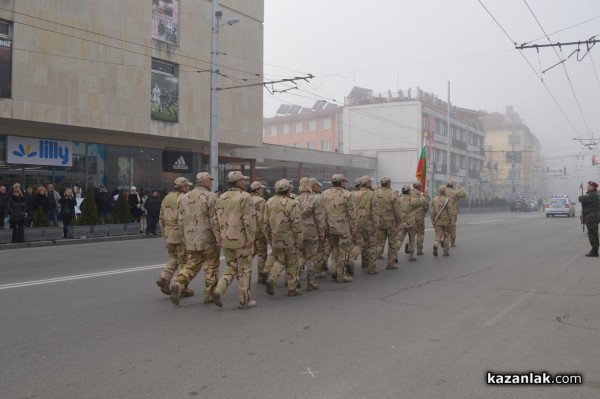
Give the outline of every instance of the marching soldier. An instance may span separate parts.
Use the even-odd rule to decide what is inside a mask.
[[[265,284],[267,276],[265,273],[265,265],[267,257],[267,242],[264,233],[263,221],[264,207],[266,201],[263,196],[266,187],[258,181],[256,181],[251,184],[250,190],[252,201],[254,202],[257,218],[257,231],[254,246],[254,254],[257,258],[258,284]]]
[[[322,204],[318,195],[312,192],[311,182],[309,178],[304,177],[300,181],[300,193],[297,199],[299,206],[302,221],[303,241],[301,256],[304,260],[306,267],[308,284],[307,291],[317,290],[319,286],[315,279],[315,269],[317,262],[317,254],[319,245],[325,241],[325,219],[323,211]]]
[[[212,220],[213,229],[218,246],[223,248],[225,258],[227,265],[213,293],[213,301],[218,307],[223,307],[222,298],[234,278],[238,279],[239,309],[245,309],[255,307],[257,302],[250,299],[250,289],[252,266],[252,257],[256,231],[256,212],[250,194],[244,191],[249,177],[245,176],[239,171],[235,171],[228,174],[229,189],[216,200],[215,214]]]
[[[360,190],[352,192],[356,218],[355,220],[356,232],[354,246],[350,252],[347,267],[349,274],[354,274],[354,266],[359,255],[362,255],[362,268],[368,268],[368,275],[378,274],[376,267],[376,242],[375,235],[378,230],[377,198],[372,188],[372,181],[370,177],[365,176],[360,179]]]
[[[398,227],[399,232],[398,241],[398,245],[400,248],[406,236],[408,236],[408,242],[406,245],[405,252],[409,254],[409,261],[417,261],[414,256],[415,240],[415,215],[420,205],[419,199],[411,195],[411,189],[410,185],[404,185],[402,188],[402,194],[399,199],[401,214],[401,219],[400,224]]]
[[[422,182],[417,182],[413,184],[413,188],[411,191],[411,197],[415,198],[419,201],[419,206],[415,212],[415,231],[416,237],[417,255],[423,255],[423,249],[425,229],[425,215],[429,207],[429,197],[423,191]]]
[[[395,264],[396,255],[398,250],[398,227],[401,221],[401,215],[400,206],[397,195],[390,189],[391,181],[390,177],[383,177],[380,182],[381,186],[376,190],[377,204],[379,216],[378,221],[378,229],[376,233],[377,254],[383,254],[386,241],[388,241],[388,257],[386,269],[390,270],[399,268]]]
[[[446,195],[450,200],[450,210],[452,214],[452,224],[450,228],[450,232],[451,246],[455,248],[456,234],[456,229],[457,217],[459,209],[459,199],[468,197],[466,193],[462,187],[459,187],[457,191],[453,188],[454,182],[452,181],[447,181]]]
[[[298,257],[303,241],[302,222],[298,202],[289,196],[292,186],[287,179],[277,181],[275,187],[276,195],[269,199],[265,205],[264,222],[266,237],[272,249],[272,254],[274,261],[270,274],[266,282],[266,292],[270,295],[274,295],[274,289],[281,272],[285,269],[289,296],[301,295],[297,285],[299,261]]]
[[[166,295],[171,295],[171,290],[170,285],[172,276],[177,269],[183,267],[186,262],[186,252],[183,232],[179,224],[180,202],[181,198],[189,191],[190,182],[184,177],[178,177],[174,182],[174,190],[166,196],[162,202],[159,217],[159,221],[162,235],[165,240],[168,253],[168,262],[161,272],[159,279],[155,282],[160,288],[162,293]],[[193,296],[194,292],[186,287],[181,296],[184,297]]]
[[[587,193],[578,198],[582,205],[582,213],[588,232],[588,238],[592,248],[585,256],[590,257],[598,257],[599,254],[598,250],[599,246],[598,225],[600,221],[600,195],[597,190],[598,184],[592,181],[588,181]]]
[[[435,236],[433,250],[433,255],[438,257],[438,246],[443,240],[444,256],[449,256],[450,238],[451,225],[453,220],[453,216],[452,212],[449,208],[451,199],[446,195],[447,191],[445,185],[438,188],[438,195],[432,200],[431,207],[431,218],[435,231]]]
[[[352,248],[353,242],[353,238],[356,232],[355,227],[353,222],[355,215],[350,195],[346,188],[348,182],[342,174],[336,174],[332,176],[332,188],[322,194],[323,203],[327,222],[327,236],[334,252],[333,261],[335,270],[331,273],[338,283],[352,282],[352,278],[345,275],[345,267],[348,257],[349,252]]]
[[[188,286],[191,280],[196,277],[202,267],[204,268],[205,289],[204,294],[204,304],[213,302],[212,295],[218,279],[220,260],[220,250],[217,246],[216,239],[211,226],[211,220],[214,214],[217,197],[211,190],[213,178],[206,171],[196,174],[196,187],[181,199],[179,220],[184,234],[187,253],[187,263],[177,272],[171,291],[171,300],[175,305],[179,304],[181,294]]]
[[[331,247],[328,242],[326,238],[327,232],[327,227],[325,222],[324,230],[325,228],[325,238],[323,241],[319,241],[318,245],[316,265],[316,277],[321,278],[326,276],[328,269],[328,259],[331,253]],[[315,178],[310,178],[311,190],[317,197],[316,201],[319,202],[320,206],[323,206],[322,200],[322,196],[321,192],[322,184]],[[323,216],[324,214],[324,210],[323,208]]]

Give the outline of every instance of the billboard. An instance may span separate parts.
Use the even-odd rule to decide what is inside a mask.
[[[73,147],[72,142],[24,137],[8,136],[7,143],[7,162],[15,164],[39,165],[54,166],[72,166],[72,161]]]
[[[192,169],[193,161],[193,155],[191,152],[183,151],[163,150],[163,171],[166,172],[184,174],[191,173]]]
[[[178,78],[175,76],[152,71],[151,77],[151,119],[173,122],[178,122]]]
[[[12,41],[7,39],[0,39],[0,98],[11,98],[11,75],[12,53]]]
[[[179,0],[152,0],[152,38],[164,42],[175,45],[178,45],[179,21]]]

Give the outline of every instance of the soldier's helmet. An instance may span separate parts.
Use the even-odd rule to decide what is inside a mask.
[[[372,182],[372,181],[371,177],[364,175],[361,179],[361,184],[364,186]]]
[[[310,179],[310,184],[316,184],[320,187],[322,187],[322,183],[321,183],[315,178],[310,178],[309,181]]]
[[[187,185],[191,185],[191,183],[184,177],[179,177],[175,179],[174,184],[174,188],[179,189]]]
[[[285,193],[292,188],[292,186],[290,182],[286,179],[281,179],[275,183],[275,189],[277,193]]]
[[[380,183],[382,184],[386,184],[391,182],[391,179],[389,177],[385,176],[386,177],[381,178]]]
[[[446,185],[449,188],[453,188],[454,184],[455,183],[451,180],[449,180]]]
[[[228,173],[228,181],[230,182],[234,182],[240,180],[247,180],[251,179],[247,176],[244,176],[241,171],[233,171]]]
[[[440,186],[438,189],[438,193],[441,195],[445,194],[446,192],[446,187],[444,186]]]
[[[411,188],[410,185],[404,185],[402,188],[402,193],[405,194],[411,193],[410,192]]]
[[[214,178],[207,172],[201,172],[197,174],[196,175],[195,177],[197,182],[201,182],[207,180],[207,179],[214,180]]]
[[[356,178],[354,182],[354,186],[356,187],[360,187],[362,184],[362,178],[360,177],[358,178]]]
[[[418,181],[414,183],[413,186],[414,188],[418,188],[422,187],[422,183],[419,181]]]
[[[256,181],[251,184],[250,189],[252,191],[256,191],[261,188],[267,188],[263,184],[258,181]]]
[[[307,177],[302,177],[299,182],[300,189],[301,193],[303,191],[312,191],[311,188],[311,179]]]
[[[334,174],[332,177],[332,182],[337,182],[346,181],[347,183],[347,179],[344,176],[343,174]]]

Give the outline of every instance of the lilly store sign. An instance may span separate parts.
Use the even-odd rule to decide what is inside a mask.
[[[47,139],[40,139],[24,137],[7,136],[7,162],[15,164],[39,165],[54,166],[72,166],[72,142]]]

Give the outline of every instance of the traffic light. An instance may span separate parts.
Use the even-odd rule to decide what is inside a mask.
[[[595,155],[592,155],[592,165],[595,166],[596,164],[596,159]]]

